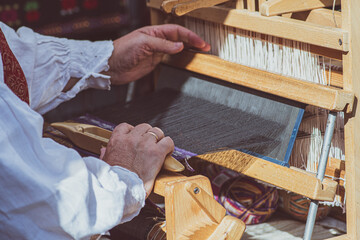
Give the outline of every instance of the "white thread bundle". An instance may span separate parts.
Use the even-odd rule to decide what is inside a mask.
[[[185,26],[199,35],[213,47],[210,54],[218,56],[223,59],[228,61],[278,74],[325,85],[330,85],[330,72],[326,75],[326,69],[331,69],[331,61],[324,57],[316,55],[310,52],[310,48],[309,44],[299,42],[266,35],[250,31],[238,29],[207,21],[186,17],[185,20]]]
[[[323,144],[323,139],[328,115],[328,111],[312,106],[308,106],[306,110],[306,116],[304,117],[299,129],[302,134],[303,135],[296,138],[290,160],[290,165],[306,170],[306,171],[316,173],[320,157]],[[330,148],[329,157],[338,159],[345,160],[344,141],[344,115],[342,112],[338,114],[335,125],[335,128]],[[323,202],[323,204],[334,206],[339,206],[344,207],[345,202],[341,200],[340,196],[337,195],[333,202]],[[341,178],[336,178],[332,176],[328,176],[335,180],[343,180],[345,185],[345,179]]]

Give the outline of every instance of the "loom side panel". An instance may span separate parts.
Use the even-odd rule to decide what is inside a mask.
[[[346,166],[346,188],[347,228],[347,233],[350,239],[360,239],[360,158],[360,149],[359,145],[360,141],[360,105],[357,103],[352,115],[346,116],[345,123],[345,144]],[[357,102],[358,102],[360,91],[360,70],[359,66],[360,60],[360,30],[359,26],[360,20],[360,1],[356,0],[342,0],[342,25],[345,30],[349,31],[351,39],[349,53],[343,55],[344,89],[354,92]]]

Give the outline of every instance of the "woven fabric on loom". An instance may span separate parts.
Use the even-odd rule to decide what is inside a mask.
[[[125,122],[135,125],[145,122],[163,129],[165,133],[173,138],[177,146],[195,153],[199,154],[225,147],[236,149],[244,149],[264,155],[269,155],[274,148],[278,145],[277,136],[280,133],[283,126],[279,123],[260,118],[254,115],[243,112],[217,104],[214,104],[201,99],[194,98],[170,89],[165,89],[141,99],[137,100],[122,108],[115,107],[102,110],[100,116],[106,120],[116,123]],[[263,131],[255,131],[261,129]]]
[[[168,88],[163,88],[147,96],[143,96],[123,106],[113,105],[94,113],[97,117],[116,124],[123,122],[135,125],[145,122],[163,129],[166,135],[170,136],[174,141],[176,146],[196,154],[201,154],[226,148],[239,150],[251,153],[282,165],[287,165],[287,161],[297,132],[297,128],[302,115],[302,109],[298,107],[257,96],[243,91],[212,83],[209,85],[190,86],[193,91],[196,87],[201,93],[194,92],[190,93]],[[179,72],[174,72],[174,76],[168,82],[175,85],[174,80],[180,76]],[[209,99],[204,98],[200,94],[211,95]],[[231,103],[223,103],[221,98]],[[181,87],[187,84],[180,83]]]

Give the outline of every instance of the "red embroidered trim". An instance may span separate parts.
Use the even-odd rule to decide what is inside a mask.
[[[19,63],[11,50],[0,27],[0,50],[3,63],[4,75],[4,81],[13,92],[23,101],[29,104],[29,98],[28,87],[25,76],[21,67]]]

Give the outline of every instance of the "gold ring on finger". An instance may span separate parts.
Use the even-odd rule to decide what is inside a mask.
[[[146,132],[148,133],[155,137],[157,143],[159,141],[159,137],[157,136],[158,135],[151,131]]]

